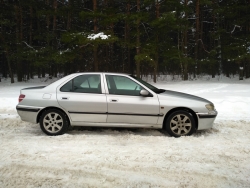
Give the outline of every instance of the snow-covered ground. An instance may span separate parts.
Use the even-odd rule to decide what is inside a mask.
[[[0,187],[119,187],[221,187],[250,187],[250,80],[239,81],[235,79],[224,79],[189,81],[161,81],[155,85],[161,88],[189,93],[206,98],[214,102],[219,114],[212,129],[195,133],[193,136],[177,138],[170,137],[161,131],[149,129],[126,129],[104,128],[84,128],[72,130],[62,136],[50,137],[43,134],[38,125],[21,121],[15,110],[20,88],[46,84],[37,79],[24,83],[17,83],[11,84],[3,79],[0,83]]]

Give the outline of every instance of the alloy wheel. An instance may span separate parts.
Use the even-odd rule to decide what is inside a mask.
[[[192,123],[190,119],[187,115],[183,114],[178,114],[176,115],[171,119],[170,124],[170,128],[172,132],[178,136],[182,136],[187,135],[190,131],[192,127]]]
[[[63,127],[63,119],[60,114],[53,112],[48,113],[44,118],[43,121],[43,125],[45,129],[45,130],[51,133],[56,133],[60,131]]]

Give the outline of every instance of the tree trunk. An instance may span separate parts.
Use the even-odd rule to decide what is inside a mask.
[[[136,41],[136,54],[139,55],[140,53],[140,27],[139,29],[140,23],[140,18],[137,18],[137,29],[136,34],[137,32]],[[137,59],[136,62],[136,73],[138,78],[140,78],[140,60]],[[140,0],[137,0],[137,12],[139,16],[140,8]]]
[[[1,70],[2,74],[2,78],[7,78],[7,66],[6,68],[7,64],[7,63],[5,59],[7,59],[3,57],[5,57],[5,55],[3,52],[1,56],[2,56],[2,72]],[[1,27],[1,31],[3,31],[3,27]]]
[[[200,0],[196,0],[196,25],[195,40],[195,65],[194,78],[196,78],[196,76],[198,73],[198,58],[199,42],[200,26]]]
[[[5,61],[4,60],[3,55],[4,54],[0,53],[0,59],[1,57],[0,66],[0,74],[1,72],[4,76],[4,65]],[[3,26],[1,23],[0,27],[1,29],[1,33],[3,33]],[[1,81],[1,75],[0,77],[0,83]]]
[[[32,33],[33,25],[33,9],[31,5],[30,8],[30,21],[29,36],[29,45],[32,46],[32,42],[33,38],[32,35],[33,31]],[[27,65],[28,67],[28,73],[27,71],[28,78],[26,79],[32,78],[33,80],[33,75],[32,70],[33,72],[32,68],[33,66],[32,59],[30,63],[29,61]]]
[[[246,60],[245,72],[246,78],[249,78],[250,76],[250,64],[249,60]]]
[[[19,54],[21,46],[20,48],[20,46],[21,40],[20,39],[22,35],[21,28],[22,16],[20,15],[22,15],[21,11],[21,7],[19,7],[16,5],[14,6],[15,10],[16,26],[16,38],[17,50],[17,54]],[[17,81],[20,82],[22,81],[23,76],[21,62],[18,56],[16,61],[17,65]]]
[[[54,37],[56,34],[57,20],[57,14],[56,16],[57,12],[57,0],[54,0],[53,6],[54,10],[53,21],[53,33]]]
[[[51,40],[49,36],[50,32],[50,15],[47,11],[46,20],[47,36],[46,41],[47,39],[47,47],[49,48],[51,44]],[[42,78],[44,78],[46,73],[46,69],[44,68],[49,64],[50,66],[50,63],[44,62],[45,65],[42,65],[42,69],[41,70],[42,74]],[[46,0],[47,7],[48,6],[50,6],[50,0]]]
[[[20,40],[19,40],[20,42],[18,46],[20,47],[19,51],[21,51],[21,44],[23,40],[23,10],[21,6],[20,7],[20,12],[19,10],[20,14]],[[18,81],[23,81],[25,68],[24,67],[25,64],[22,59],[20,60],[19,61],[19,69],[21,69],[17,71],[21,71],[19,73],[20,80]]]
[[[45,75],[45,68],[42,68],[42,76],[44,79]]]
[[[128,72],[130,72],[133,76],[134,72],[133,65],[131,61],[129,43],[130,45],[130,26],[127,20],[126,19],[125,28],[125,40],[127,47],[126,47],[128,59],[127,62],[128,68]],[[127,8],[126,13],[128,18],[130,15],[130,11],[131,7],[130,0],[128,0],[126,10]]]
[[[47,32],[49,32],[50,21],[50,17],[48,13],[47,12],[46,18]],[[51,1],[47,0],[47,3],[46,3],[49,7],[50,2]]]
[[[53,49],[56,50],[57,48],[57,40],[56,42],[57,34],[57,12],[58,4],[57,0],[54,0],[53,5],[54,10],[53,21],[53,27],[52,27],[54,39],[52,45]],[[56,66],[54,61],[51,61],[50,67],[50,71],[49,75],[52,76],[54,76],[56,71]]]
[[[182,48],[181,33],[182,32],[178,30],[178,35],[177,36],[178,40],[177,38],[178,44],[177,45],[179,60],[180,58],[180,63],[181,73],[180,73],[182,76],[182,80],[183,78],[184,73],[183,64],[183,59],[181,55],[182,51],[181,47]],[[173,80],[174,78],[174,71],[173,73]]]
[[[99,68],[98,70],[98,59],[97,54],[98,50],[98,46],[96,43],[93,48],[94,64],[94,71],[97,72],[98,72]],[[97,19],[95,16],[93,23],[94,21],[94,32],[96,35],[97,31]],[[96,12],[97,8],[97,0],[93,0],[93,9],[94,13]]]
[[[8,65],[9,73],[11,79],[11,83],[14,83],[14,79],[12,70],[11,65],[11,63],[9,57],[9,53],[7,49],[5,49],[5,52]]]
[[[185,29],[184,34],[184,38],[183,49],[184,57],[183,64],[184,62],[183,71],[183,75],[184,73],[183,78],[184,80],[188,80],[188,63],[187,48],[187,29]]]
[[[247,58],[245,62],[246,62],[245,65],[246,63],[245,70],[246,74],[246,78],[249,78],[250,76],[250,58]],[[248,22],[246,28],[246,33],[249,37],[250,31],[250,22]],[[250,0],[248,0],[248,4],[250,4]]]
[[[158,31],[156,31],[156,46],[157,44],[156,49],[156,51],[154,65],[154,82],[155,84],[157,80],[158,66],[158,59],[159,59],[158,55],[159,57],[158,52],[158,42],[159,40]],[[156,0],[156,18],[159,19],[160,15],[160,5],[158,0]]]
[[[187,12],[185,12],[185,18],[186,22],[184,30],[183,39],[183,45],[184,61],[184,67],[183,65],[184,73],[183,71],[184,75],[183,76],[184,80],[188,80],[188,53],[187,55],[188,51],[187,49],[188,47],[188,19],[187,21],[188,17]],[[185,6],[187,10],[187,8],[188,0],[185,0]]]
[[[37,71],[38,78],[41,78],[41,71],[40,70],[42,69],[38,68]]]
[[[219,64],[219,75],[223,74],[222,73],[222,67],[223,69],[222,64],[222,45],[221,47],[222,43],[222,36],[224,35],[220,35],[219,30],[220,30],[220,15],[221,14],[217,13],[217,23],[216,32],[218,32],[219,33],[218,35],[217,42],[218,46],[217,51],[218,58],[217,60]],[[227,77],[229,77],[229,73],[227,71]]]
[[[68,4],[69,10],[67,17],[67,31],[70,31],[71,27],[71,0],[68,0]]]

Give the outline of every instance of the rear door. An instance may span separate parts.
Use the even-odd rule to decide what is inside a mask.
[[[90,74],[83,74],[75,77],[66,83],[57,88],[57,99],[60,106],[66,110],[69,114],[72,121],[77,122],[106,122],[107,116],[107,107],[106,96],[104,91],[103,82],[103,74],[88,73]]]
[[[152,125],[153,124],[157,124],[158,118],[160,116],[159,111],[159,104],[158,97],[155,93],[151,96],[145,97],[140,95],[140,90],[146,88],[140,84],[135,81],[129,76],[119,75],[105,74],[105,80],[107,84],[108,90],[107,96],[108,112],[108,117],[107,122],[114,123],[142,124],[142,126],[148,124]]]

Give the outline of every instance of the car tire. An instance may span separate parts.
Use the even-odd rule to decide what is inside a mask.
[[[52,136],[60,135],[64,134],[67,130],[69,126],[69,123],[67,118],[65,114],[59,110],[55,109],[51,109],[43,112],[41,116],[39,121],[41,130],[46,134]]]
[[[168,134],[175,137],[186,136],[192,135],[195,132],[196,128],[195,121],[191,113],[188,112],[183,110],[179,110],[172,113],[168,116],[164,127]]]

